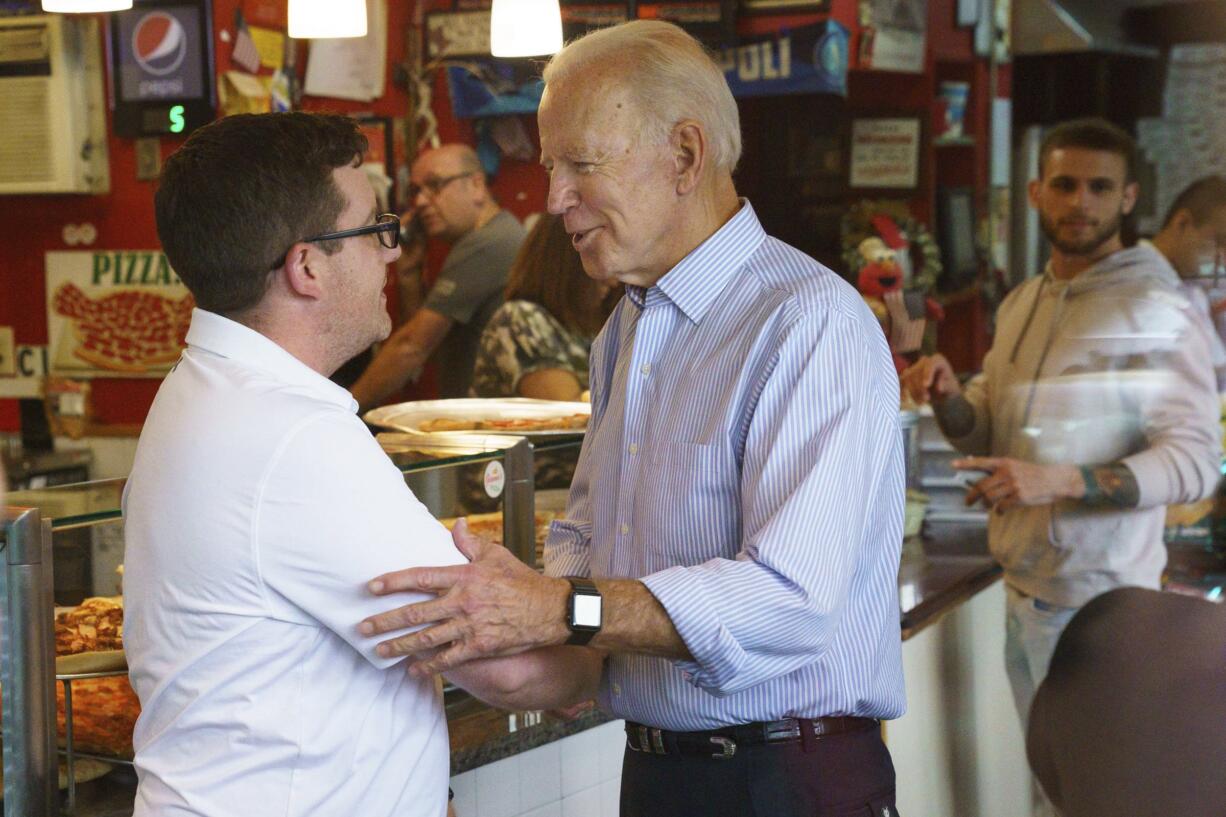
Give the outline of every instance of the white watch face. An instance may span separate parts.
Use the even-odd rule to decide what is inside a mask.
[[[574,597],[573,612],[573,622],[574,626],[591,627],[599,627],[601,623],[602,598],[598,596],[575,593]]]

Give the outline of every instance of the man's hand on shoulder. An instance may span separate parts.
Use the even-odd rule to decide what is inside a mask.
[[[1085,485],[1080,469],[1071,465],[1047,465],[1000,457],[967,457],[952,461],[954,468],[989,472],[987,476],[972,485],[969,489],[965,501],[968,506],[980,500],[999,513],[1016,506],[1032,506],[1050,504],[1062,499],[1078,499],[1085,495]]]
[[[410,672],[422,676],[445,671],[477,658],[510,655],[538,647],[561,644],[570,636],[564,617],[571,586],[566,580],[546,577],[519,561],[507,549],[473,536],[461,520],[452,533],[457,547],[471,562],[466,565],[439,567],[418,567],[379,576],[369,583],[370,591],[380,596],[408,590],[438,594],[436,599],[400,607],[364,620],[358,628],[365,635],[376,635],[407,627],[429,625],[414,633],[384,642],[377,648],[380,656],[417,655],[440,647],[438,654],[411,663]]]
[[[901,373],[900,382],[904,393],[917,403],[940,402],[949,397],[961,395],[961,387],[951,365],[943,355],[935,354],[920,359]]]

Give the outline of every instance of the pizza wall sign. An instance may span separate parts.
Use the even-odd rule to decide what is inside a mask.
[[[53,374],[81,377],[161,377],[175,364],[184,345],[194,300],[160,251],[109,251],[89,252],[50,252],[45,255],[50,366]]]

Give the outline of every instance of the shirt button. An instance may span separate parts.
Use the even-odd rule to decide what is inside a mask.
[[[629,443],[628,450],[631,455],[637,454],[638,448],[637,443]]]
[[[614,683],[611,688],[614,695],[621,696],[622,692],[620,685],[616,683]]]
[[[624,535],[628,534],[630,530],[628,524],[622,523],[620,527],[620,532]]]
[[[641,371],[644,376],[649,375],[652,367],[650,363],[644,363],[641,367]]]

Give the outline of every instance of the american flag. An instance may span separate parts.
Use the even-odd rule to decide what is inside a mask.
[[[250,73],[257,73],[260,66],[260,55],[240,10],[236,10],[236,36],[231,57],[232,62]]]

